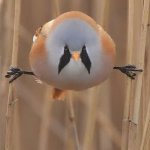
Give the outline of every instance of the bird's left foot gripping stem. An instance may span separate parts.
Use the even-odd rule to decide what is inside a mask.
[[[135,79],[136,73],[139,72],[143,72],[143,70],[141,69],[137,69],[135,65],[128,65],[120,67],[115,67],[112,69],[117,69],[121,71],[122,73],[126,74],[129,78],[134,79]]]
[[[8,70],[6,75],[5,76],[6,78],[10,78],[9,84],[10,83],[11,83],[22,75],[24,74],[31,75],[36,75],[32,72],[24,71],[16,67],[10,67],[9,70]]]

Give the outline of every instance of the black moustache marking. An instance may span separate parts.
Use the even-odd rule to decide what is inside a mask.
[[[86,46],[84,45],[82,49],[82,51],[80,55],[82,63],[83,63],[87,70],[90,75],[91,63],[91,62],[86,50]]]
[[[71,56],[68,46],[66,45],[64,48],[64,54],[61,56],[60,61],[58,67],[58,75],[64,67],[70,62]]]

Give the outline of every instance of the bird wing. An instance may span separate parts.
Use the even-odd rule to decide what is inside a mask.
[[[104,29],[99,25],[97,25],[98,27],[100,37],[102,44],[103,47],[106,53],[114,57],[115,57],[116,50],[115,49],[115,44],[113,40],[112,39]]]

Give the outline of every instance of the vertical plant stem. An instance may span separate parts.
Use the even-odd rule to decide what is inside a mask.
[[[12,136],[13,121],[14,111],[14,104],[15,98],[13,94],[13,89],[12,85],[9,86],[8,99],[7,105],[6,120],[6,137],[5,146],[5,150],[11,150],[13,149]],[[18,51],[19,32],[20,18],[20,16],[21,0],[15,0],[15,7],[14,12],[15,10],[14,21],[14,26],[13,41],[12,58],[12,62],[11,62],[13,66],[16,66],[17,65]]]
[[[12,65],[16,65],[15,66],[17,65],[18,58],[18,54],[19,48],[18,50],[19,43],[18,45],[19,39],[19,33],[20,23],[20,19],[21,5],[21,0],[15,0],[15,10],[14,23],[14,27],[13,42],[12,57]]]
[[[138,65],[142,68],[144,68],[144,64],[145,50],[146,42],[147,32],[147,28],[149,13],[149,8],[150,0],[144,0],[144,4],[142,17],[141,30],[140,41],[138,55]],[[139,114],[140,105],[142,84],[143,77],[141,73],[138,77],[138,78],[135,90],[135,100],[134,105],[135,103],[134,107],[133,118],[134,123],[138,124]]]
[[[121,144],[121,136],[119,132],[116,128],[112,122],[106,115],[107,114],[105,114],[101,111],[100,110],[97,116],[97,121],[101,126],[103,130],[104,130],[106,134],[108,134],[111,139],[118,147],[120,150]]]
[[[141,10],[137,8],[139,7],[135,1],[136,0],[129,0],[129,4],[128,25],[128,41],[127,45],[128,49],[127,54],[129,55],[127,56],[128,62],[131,62],[131,59],[137,60],[137,64],[140,68],[144,69],[145,49],[146,45],[147,29],[149,10],[150,1],[148,0],[144,0],[143,3],[143,7]],[[138,132],[137,128],[138,129],[140,125],[139,123],[140,111],[140,104],[142,99],[141,94],[142,96],[143,82],[143,74],[138,74],[137,79],[134,83],[135,86],[131,88],[131,82],[128,81],[127,88],[125,108],[124,117],[123,127],[122,144],[122,150],[133,149],[137,150],[136,144],[139,145],[137,142]],[[141,11],[142,15],[142,20],[141,17],[136,14],[136,11]],[[137,33],[139,33],[140,38],[136,37]],[[136,54],[133,58],[133,52],[136,51]],[[138,27],[136,24],[137,29],[135,29],[135,24],[138,23]],[[138,1],[139,5],[141,1]],[[137,44],[137,48],[135,50],[135,48]],[[144,133],[146,129],[144,127]],[[145,136],[145,133],[142,135]],[[137,21],[136,23],[133,21]],[[139,18],[140,17],[140,19],[136,19]]]
[[[150,136],[148,135],[150,132],[147,132],[150,124],[150,104],[149,102],[147,114],[146,117],[146,119],[143,132],[142,139],[141,143],[140,150],[146,150],[144,148],[146,144],[145,145],[147,138],[146,140],[147,135]]]
[[[87,98],[85,103],[83,104],[87,105],[87,109],[86,116],[88,117],[85,117],[86,121],[85,126],[85,131],[83,143],[83,150],[88,150],[92,149],[92,142],[94,134],[95,125],[96,119],[96,109],[97,111],[96,105],[97,107],[96,102],[96,91],[99,89],[97,88],[93,88],[87,91],[89,92],[88,97],[89,98]]]
[[[43,110],[41,120],[40,134],[39,139],[39,150],[44,150],[48,149],[48,138],[49,136],[48,137],[49,131],[49,123],[51,120],[50,111],[52,107],[52,102],[53,101],[49,100],[50,96],[49,93],[50,95],[50,89],[47,87],[44,100],[45,101],[43,105]]]
[[[56,16],[60,15],[60,9],[59,0],[54,0],[55,4],[55,15],[56,13],[55,17]]]
[[[124,110],[123,122],[122,129],[122,142],[121,146],[122,145],[121,149],[123,150],[127,150],[128,148],[128,141],[129,125],[129,119],[130,103],[130,96],[131,86],[131,82],[128,78],[127,83],[126,90],[126,94]],[[128,0],[128,28],[127,45],[127,58],[126,58],[128,63],[131,64],[132,60],[133,43],[133,36],[134,32],[133,34],[134,29],[133,31],[134,25],[134,0]]]
[[[69,95],[68,101],[67,99],[69,110],[69,120],[72,126],[74,135],[75,143],[76,150],[80,150],[79,138],[78,134],[77,129],[75,118],[75,113],[73,105],[73,101],[71,97]]]
[[[7,106],[8,92],[8,86],[7,82],[4,77],[3,75],[7,69],[9,64],[10,64],[10,60],[11,52],[10,50],[12,45],[12,32],[10,28],[9,29],[8,24],[9,20],[13,25],[12,13],[13,15],[13,2],[11,1],[3,1],[2,6],[0,12],[0,24],[1,22],[0,29],[1,36],[0,39],[0,48],[1,46],[0,55],[0,73],[1,71],[0,80],[0,116],[0,149],[4,149],[5,147],[5,140],[6,132],[5,134],[6,128],[6,118],[5,118]]]
[[[145,52],[146,41],[147,33],[148,26],[147,26],[150,13],[150,0],[144,0],[144,5],[142,18],[141,33],[141,47],[140,45],[141,51],[144,51]],[[141,145],[140,150],[144,150],[144,147],[146,139],[146,135],[148,128],[150,120],[150,103],[149,101],[148,108],[146,116],[146,119],[144,127],[144,131],[143,132]],[[144,63],[143,65],[145,53],[141,56],[143,56],[143,60],[142,58],[143,61],[141,61],[141,64],[144,68]]]

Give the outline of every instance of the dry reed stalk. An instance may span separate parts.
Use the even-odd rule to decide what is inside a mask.
[[[54,10],[55,14],[55,16],[56,18],[59,14],[60,16],[60,4],[59,6],[60,2],[59,0],[54,0],[55,6],[55,12]]]
[[[100,126],[99,133],[100,138],[99,147],[102,149],[113,149],[113,144],[116,144],[120,149],[120,141],[119,139],[117,143],[117,134],[119,138],[119,134],[116,129],[110,132],[105,131],[109,128],[111,129],[115,129],[115,127],[112,122],[114,121],[110,119],[114,116],[112,116],[112,111],[111,113],[112,106],[111,102],[112,98],[112,94],[110,94],[112,91],[111,87],[112,85],[111,83],[112,81],[108,79],[109,80],[105,81],[104,85],[102,86],[103,90],[99,88],[100,94],[100,99],[102,99],[106,102],[101,102],[100,105],[104,106],[104,108],[97,112],[99,115],[96,119]],[[111,18],[111,13],[110,15],[111,10],[117,3],[113,1],[113,2],[110,0],[103,0],[103,1],[99,1],[99,3],[101,2],[101,5],[97,5],[101,7],[97,8],[100,12],[100,13],[96,15],[99,15],[99,23],[106,31],[112,28],[109,26]],[[108,115],[101,116],[100,114],[104,114],[106,113]],[[100,120],[103,118],[105,120]],[[106,124],[109,123],[111,124]],[[101,122],[102,121],[104,122]]]
[[[101,7],[101,14],[100,19],[101,17],[100,22],[102,26],[103,28],[104,26],[104,30],[108,25],[109,19],[109,14],[111,2],[110,0],[104,1],[106,0],[103,0],[103,4],[102,2],[103,5]]]
[[[129,125],[129,119],[130,103],[130,99],[131,101],[130,95],[131,87],[131,83],[130,79],[128,79],[126,85],[126,95],[124,109],[123,123],[122,128],[122,140],[121,149],[123,150],[127,150],[128,145],[128,141]],[[127,41],[127,57],[126,55],[127,59],[127,61],[130,65],[132,61],[133,42],[133,38],[134,38],[133,34],[134,28],[134,0],[128,0],[128,29],[127,34],[128,32]]]
[[[105,129],[108,127],[112,128],[111,129],[115,128],[113,124],[113,120],[110,118],[112,118],[111,107],[111,101],[112,97],[110,93],[111,93],[111,84],[110,80],[108,80],[104,82],[102,86],[100,85],[99,89],[98,90],[100,94],[98,95],[99,99],[97,100],[101,101],[99,103],[100,106],[97,109],[96,122],[98,123],[99,131],[99,148],[102,149],[112,149],[113,147],[113,141],[115,145],[114,138],[113,140],[111,134],[109,134]],[[118,133],[115,133],[115,130],[114,130],[110,133],[114,133],[114,135]],[[107,124],[108,123],[111,122],[111,124]],[[105,124],[105,128],[103,125]],[[103,116],[101,115],[104,114]],[[106,127],[106,123],[107,125]],[[98,104],[98,101],[97,102]]]
[[[132,60],[133,60],[135,65],[136,63],[139,67],[139,62],[140,56],[138,52],[141,51],[140,46],[141,39],[140,38],[141,34],[140,32],[141,28],[141,24],[142,12],[143,6],[142,8],[143,2],[141,0],[137,0],[136,2],[135,0],[134,7],[134,23],[133,27],[134,33],[133,48],[133,52],[131,52],[135,55],[132,56]],[[130,97],[131,101],[130,102],[130,110],[129,119],[133,121],[129,122],[132,124],[133,122],[134,126],[135,127],[131,127],[136,129],[134,130],[136,130],[137,119],[135,119],[135,110],[138,110],[139,107],[135,108],[135,105],[137,102],[135,98],[136,95],[135,94],[136,89],[137,85],[136,87],[137,82],[135,80],[132,85],[132,87],[130,93],[131,94]]]
[[[75,142],[74,141],[75,149],[77,150],[81,150],[80,146],[78,133],[76,123],[75,117],[75,113],[73,104],[72,93],[69,93],[69,95],[67,101],[68,108],[69,112],[69,120],[71,124],[73,130],[74,138],[73,138]]]
[[[150,0],[144,0],[144,5],[142,15],[141,29],[140,40],[138,54],[137,52],[138,66],[141,66],[139,67],[144,68],[144,64],[145,52],[146,42],[147,32],[147,28],[149,13],[149,8]],[[143,74],[139,74],[137,80],[135,91],[135,98],[134,107],[133,118],[132,118],[135,124],[138,124],[139,114],[140,104],[141,98],[142,84],[143,78]]]
[[[105,132],[106,133],[108,134],[112,141],[116,144],[119,149],[120,149],[121,145],[121,136],[119,132],[107,116],[101,111],[99,111],[97,116],[97,120],[99,124],[100,124],[102,128]]]
[[[88,96],[84,103],[86,106],[87,107],[86,116],[85,121],[86,119],[85,125],[85,129],[83,141],[83,145],[82,149],[84,150],[88,150],[92,149],[92,145],[93,141],[94,132],[96,120],[96,113],[97,109],[96,105],[97,107],[96,96],[96,89],[98,88],[93,88],[89,90],[88,91]]]
[[[82,11],[83,10],[83,6],[86,6],[88,2],[89,1],[87,1],[86,5],[84,1],[77,0],[75,1],[71,1],[71,10],[81,10]]]
[[[141,75],[138,75],[136,85],[135,83],[134,94],[134,102],[131,106],[131,111],[132,111],[130,115],[132,118],[133,125],[130,128],[129,133],[129,138],[128,140],[133,142],[130,142],[129,149],[137,149],[136,145],[137,143],[137,136],[138,131],[137,130],[140,122],[139,121],[140,113],[139,115],[140,109],[140,103],[143,101],[145,101],[145,99],[142,100],[141,94],[142,96],[143,83],[144,77],[143,79],[143,74],[139,74]],[[143,4],[142,18],[140,24],[140,36],[138,46],[138,50],[136,55],[138,67],[139,65],[142,68],[144,68],[144,64],[145,52],[146,45],[147,29],[149,10],[149,6],[150,2],[149,0],[145,0]],[[134,16],[137,17],[139,16]]]
[[[96,19],[96,21],[100,23],[100,25],[102,25],[103,27],[104,21],[106,8],[106,4],[109,2],[105,0],[100,0],[102,1],[98,0],[94,0],[93,4],[94,2],[94,15]]]
[[[38,116],[38,118],[46,119],[46,116],[45,118],[41,118],[43,117],[44,114],[43,114],[39,111],[41,106],[37,106],[37,102],[32,101],[30,100],[35,100],[37,97],[31,93],[31,89],[27,88],[29,87],[24,85],[25,84],[20,84],[18,89],[18,93],[20,93],[19,96],[24,98],[26,101],[24,102],[28,103],[26,104],[32,108],[30,108],[36,116]],[[55,118],[51,115],[50,114],[50,119],[45,120],[46,122],[45,124],[43,121],[43,126],[44,124],[48,127],[47,129],[48,131],[52,131],[55,135],[57,135],[60,140],[64,142],[66,142],[64,137],[65,133],[65,128],[62,126],[61,125],[56,119],[57,118]],[[50,105],[46,106],[47,107],[49,106],[49,111],[48,109],[47,112],[52,110],[50,108],[52,107],[51,104],[52,102],[49,101],[49,103],[49,104]],[[45,138],[45,140],[43,140],[44,143],[45,141],[46,140],[49,140],[47,139],[46,138],[48,138],[46,134],[44,138]],[[43,131],[39,132],[42,134],[39,135],[43,135],[45,133],[41,133]],[[48,96],[48,93],[46,93],[45,97],[45,99],[47,95]],[[46,99],[48,100],[49,100],[50,99],[48,98]],[[46,103],[45,101],[45,104],[48,103],[48,101]],[[43,113],[45,113],[44,110],[43,111]],[[45,132],[44,129],[42,130]],[[44,106],[46,105],[42,105]],[[46,108],[42,108],[44,109]],[[42,126],[41,127],[42,129]]]
[[[142,7],[137,5],[137,1],[131,0],[129,2],[128,27],[128,43],[127,47],[128,47],[127,55],[127,59],[130,63],[131,59],[137,60],[137,64],[139,68],[144,68],[145,49],[146,43],[147,28],[149,11],[149,0],[145,0],[142,14],[142,21],[140,21],[140,16],[135,13],[137,11],[141,11],[139,8]],[[139,74],[136,81],[134,88],[131,89],[131,82],[128,81],[127,88],[125,109],[124,116],[123,128],[122,143],[122,149],[124,150],[131,149],[131,150],[139,148],[140,147],[136,147],[137,141],[138,132],[137,131],[139,124],[139,117],[142,89],[143,82],[143,78],[142,74]],[[140,38],[136,37],[136,36],[139,31],[140,35],[139,33]],[[133,48],[136,53],[133,58]],[[142,3],[143,2],[138,0],[138,4]],[[140,27],[139,29],[137,26],[141,26]],[[135,30],[135,25],[137,28]],[[136,19],[136,23],[134,21],[135,21]],[[137,44],[137,49],[136,47]]]
[[[145,150],[149,150],[150,144],[150,137],[149,139],[150,131],[150,104],[149,100],[150,96],[150,85],[149,87],[150,83],[150,68],[149,70],[150,62],[150,41],[149,43],[150,39],[150,29],[148,24],[147,40],[146,51],[145,57],[145,61],[144,78],[145,76],[143,83],[142,94],[142,98],[143,98],[141,102],[142,108],[140,114],[142,114],[141,117],[140,127],[138,129],[139,133],[138,131],[138,136],[137,147],[141,147],[142,150],[144,149]],[[149,15],[149,23],[150,21],[150,13]],[[140,132],[141,130],[143,131],[142,133]]]
[[[141,46],[140,48],[145,51],[146,47],[146,41],[148,42],[148,40],[146,40],[146,37],[149,39],[150,39],[148,35],[149,32],[147,32],[148,30],[148,22],[150,21],[149,17],[150,19],[150,0],[145,0],[144,3],[142,18],[141,33]],[[147,133],[150,121],[150,101],[148,104],[147,114],[146,112],[146,118],[143,131],[141,144],[140,149],[140,150],[144,150],[146,148],[144,148],[146,144],[145,143],[147,139],[146,138],[146,134],[147,136],[150,132],[148,132]],[[144,63],[143,66],[144,68]],[[149,68],[148,69],[149,71]]]
[[[33,36],[23,25],[20,25],[20,31],[19,29],[20,34],[20,38],[21,36],[27,43],[31,43],[31,40]]]
[[[15,105],[14,108],[13,116],[14,114],[13,119],[13,130],[12,139],[13,137],[12,141],[14,141],[13,145],[13,149],[16,150],[20,150],[21,146],[20,139],[20,132],[19,123],[20,119],[19,110],[19,106],[18,108],[19,104],[17,103],[18,101],[18,99],[16,99],[14,100],[14,104],[12,105]]]
[[[1,9],[3,4],[3,0],[0,0],[0,11]]]
[[[6,131],[5,148],[7,150],[11,150],[13,149],[12,136],[12,128],[14,127],[13,125],[14,121],[13,123],[14,115],[14,111],[17,111],[14,109],[14,105],[15,99],[12,85],[9,86],[8,99],[7,105],[6,120],[7,118],[6,123]],[[15,10],[14,22],[14,26],[13,41],[12,58],[12,62],[11,62],[13,66],[16,66],[17,65],[18,51],[19,32],[20,18],[20,16],[21,0],[15,0],[15,7],[14,12]]]
[[[51,116],[49,115],[52,107],[52,102],[53,101],[49,100],[50,96],[50,89],[51,88],[47,87],[45,95],[43,107],[43,111],[41,117],[40,133],[39,134],[39,150],[44,150],[48,149],[48,145],[49,141],[48,143],[49,131],[49,124],[51,123],[49,123],[51,120]]]
[[[23,38],[26,42],[31,43],[31,40],[33,36],[24,26],[20,25],[19,32],[20,37]],[[7,24],[7,26],[9,30],[13,30],[14,26],[13,28],[12,24]],[[6,60],[7,60],[7,59],[6,58]]]
[[[13,8],[12,10],[13,2],[11,1],[9,2],[3,1],[3,6],[2,4],[3,9],[0,10],[0,19],[1,23],[0,28],[1,35],[2,35],[0,39],[0,48],[1,46],[0,54],[1,58],[0,63],[0,70],[1,74],[0,83],[0,119],[0,149],[4,149],[5,145],[5,138],[6,122],[6,118],[5,118],[7,103],[8,86],[7,82],[4,77],[5,72],[8,68],[10,61],[9,59],[11,55],[11,51],[10,51],[12,43],[11,38],[12,40],[12,33],[10,29],[9,27],[8,29],[8,23],[9,21],[13,23],[12,18],[12,14]],[[5,29],[6,27],[6,31]]]
[[[66,149],[70,149],[71,147],[71,149],[80,150],[81,148],[80,146],[78,133],[76,123],[75,113],[73,104],[73,100],[72,95],[73,97],[72,93],[68,93],[67,100],[68,112],[70,113],[66,116],[69,116],[69,125],[71,129],[70,132],[71,130],[71,139],[69,136],[70,140],[69,138],[66,148]]]
[[[144,129],[143,133],[142,138],[140,149],[141,150],[145,150],[146,145],[147,143],[146,142],[148,138],[148,137],[150,134],[149,127],[150,129],[150,103],[149,103],[147,112],[146,117],[145,126],[144,124]]]

